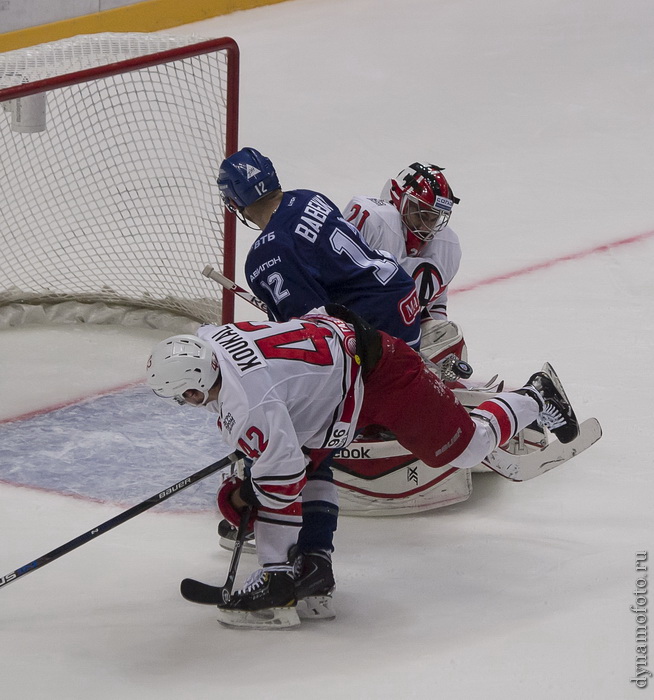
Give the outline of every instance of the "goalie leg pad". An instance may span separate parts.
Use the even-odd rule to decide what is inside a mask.
[[[451,321],[439,321],[429,318],[421,322],[421,339],[420,350],[422,354],[433,362],[438,363],[450,354],[455,354],[459,359],[467,361],[467,349],[462,332],[458,325]]]
[[[511,392],[504,392],[499,394],[494,398],[483,402],[476,408],[471,411],[470,417],[475,425],[475,431],[465,450],[451,461],[451,465],[458,468],[471,468],[477,465],[499,446],[507,443],[521,430],[535,421],[539,413],[539,406],[535,399],[530,396]]]

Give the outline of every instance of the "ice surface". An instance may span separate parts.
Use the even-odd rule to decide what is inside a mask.
[[[215,424],[215,417],[205,411],[189,407],[181,410],[175,403],[160,401],[147,386],[140,385],[90,399],[24,420],[10,422],[1,427],[3,471],[2,479],[8,482],[128,506],[141,501],[225,456],[230,450],[222,440]],[[215,493],[221,479],[219,474],[185,490],[175,498],[164,502],[160,509],[216,512]]]
[[[377,194],[387,178],[418,158],[442,165],[460,201],[451,223],[464,242],[464,259],[450,302],[450,315],[463,326],[477,376],[499,373],[511,384],[524,380],[547,359],[556,367],[581,418],[595,415],[605,428],[602,441],[562,469],[521,485],[489,476],[474,477],[474,495],[465,503],[417,516],[382,519],[341,518],[336,544],[337,619],[287,632],[238,632],[219,627],[210,608],[192,606],[178,596],[178,582],[186,575],[222,584],[230,557],[217,547],[214,512],[180,514],[153,510],[4,589],[0,625],[2,696],[68,699],[167,698],[425,698],[504,700],[621,700],[639,696],[633,682],[636,656],[634,602],[636,552],[653,551],[654,461],[651,454],[654,218],[650,194],[654,179],[654,41],[654,5],[648,0],[517,1],[446,0],[296,0],[183,27],[177,31],[236,38],[242,50],[241,145],[255,145],[273,159],[284,187],[315,187],[343,206],[353,194]],[[3,330],[0,418],[9,418],[139,381],[155,334],[83,329]],[[7,573],[118,513],[126,483],[117,469],[103,504],[0,484],[1,572]],[[184,468],[185,442],[166,445],[148,419],[135,440],[170,453],[165,462]],[[27,464],[42,463],[44,447],[28,421],[5,428],[29,435],[19,456]],[[110,452],[118,454],[118,418],[103,428]],[[564,256],[572,259],[516,277],[510,273]],[[162,472],[162,483],[148,482],[143,498],[178,478]],[[239,270],[252,233],[242,229]],[[254,558],[244,555],[239,580],[255,567]],[[258,312],[239,303],[239,318],[260,318]],[[507,279],[481,286],[475,283],[505,273]],[[181,437],[195,450],[195,430]],[[574,257],[601,244],[606,249]],[[617,243],[650,232],[635,243]],[[144,414],[156,410],[144,399]]]

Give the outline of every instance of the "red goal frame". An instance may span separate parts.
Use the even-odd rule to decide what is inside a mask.
[[[70,86],[196,56],[221,51],[227,54],[226,118],[225,133],[225,153],[227,157],[238,149],[240,54],[239,48],[235,40],[229,37],[221,37],[163,51],[77,71],[0,89],[0,103],[19,98],[26,97],[52,89]],[[235,279],[236,243],[235,245],[236,218],[232,213],[224,209],[223,275],[231,279]],[[222,322],[226,323],[234,320],[234,295],[225,288],[222,292]],[[219,163],[215,166],[217,173]]]

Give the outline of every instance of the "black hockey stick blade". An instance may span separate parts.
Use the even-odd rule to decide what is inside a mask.
[[[230,594],[225,587],[211,585],[190,578],[186,578],[181,581],[180,590],[182,596],[188,601],[199,604],[214,605],[214,606],[228,602]]]
[[[252,506],[247,506],[242,512],[234,548],[226,581],[223,586],[215,586],[192,579],[186,578],[181,582],[180,589],[181,595],[187,600],[194,603],[212,605],[225,604],[229,602],[239,562],[252,512]]]
[[[243,456],[240,452],[236,451],[189,476],[140,503],[110,519],[59,547],[10,573],[0,577],[0,588],[74,550],[91,540],[149,509],[174,495],[180,491],[236,461]]]

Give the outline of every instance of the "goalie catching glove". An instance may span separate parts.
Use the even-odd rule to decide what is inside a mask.
[[[247,496],[244,499],[244,494],[247,490],[247,485],[245,481],[235,476],[230,476],[223,481],[218,490],[217,495],[217,503],[220,511],[224,518],[237,528],[240,524],[241,512],[232,502],[232,495],[238,491],[238,495],[244,500],[249,503]],[[253,531],[254,525],[256,518],[257,505],[255,502],[248,524],[248,533]]]

